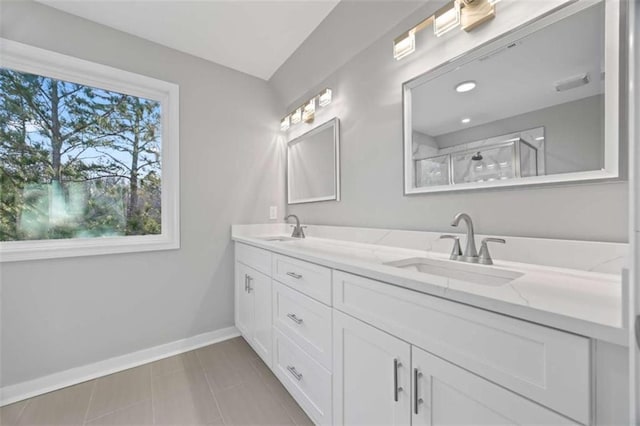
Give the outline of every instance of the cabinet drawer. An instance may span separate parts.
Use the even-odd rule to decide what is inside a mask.
[[[273,278],[327,305],[331,305],[331,269],[304,261],[280,255],[273,254]]]
[[[590,420],[590,348],[589,339],[443,299],[342,272],[334,271],[334,307],[348,313],[476,374],[516,392],[587,425]]]
[[[274,281],[273,292],[273,324],[282,332],[327,369],[331,371],[332,357],[332,309],[284,285]]]
[[[298,403],[302,406],[307,414],[318,424],[330,424],[332,417],[331,384],[331,373],[326,370],[281,332],[274,328],[274,371],[276,375]]]
[[[272,264],[271,259],[271,252],[248,245],[240,243],[236,243],[235,250],[236,261],[241,262],[246,265],[271,277],[271,268]]]

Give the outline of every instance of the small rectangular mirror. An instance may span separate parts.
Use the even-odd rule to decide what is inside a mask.
[[[620,77],[625,61],[620,24],[624,2],[606,2],[601,0],[575,2],[513,31],[456,59],[403,84],[405,194],[538,184],[619,179],[623,171],[624,135],[619,130],[624,84]]]
[[[287,147],[287,170],[288,204],[295,204],[335,200],[340,200],[339,159],[339,118],[335,118],[290,141]]]

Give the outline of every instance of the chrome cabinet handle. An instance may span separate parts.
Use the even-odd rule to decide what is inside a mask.
[[[394,360],[394,401],[398,403],[399,397],[399,392],[403,391],[402,387],[398,387],[398,368],[402,366],[402,365],[401,361],[400,363],[396,357]]]
[[[247,275],[247,291],[249,294],[253,290],[251,286],[251,281],[254,279],[251,276]]]
[[[244,284],[244,288],[245,292],[247,292],[248,286],[248,276],[249,275],[245,274]]]
[[[286,366],[287,370],[299,381],[302,380],[303,375],[301,373],[297,372],[296,368],[293,366]]]
[[[414,412],[416,415],[419,414],[419,405],[423,403],[423,399],[419,397],[419,386],[418,382],[420,377],[422,377],[422,373],[416,368],[414,368]]]
[[[297,317],[295,314],[290,313],[286,315],[289,318],[297,324],[299,325],[300,324],[303,322],[303,319]]]
[[[296,279],[298,279],[302,278],[302,275],[292,272],[288,272],[285,274]]]

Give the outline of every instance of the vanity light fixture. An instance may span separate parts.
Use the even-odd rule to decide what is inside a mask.
[[[477,85],[475,81],[465,81],[456,85],[455,89],[458,93],[462,93],[471,91],[475,89]]]
[[[285,131],[289,129],[290,125],[290,116],[287,116],[281,119],[280,127],[281,131]]]
[[[315,114],[315,98],[310,99],[305,105],[303,109],[302,118],[303,121],[307,123],[313,121]]]
[[[297,108],[291,115],[291,124],[297,124],[301,122],[302,120],[302,108]]]
[[[466,31],[470,31],[491,19],[495,17],[495,5],[499,0],[454,0],[438,10],[435,13],[401,35],[394,40],[393,53],[395,59],[399,60],[409,55],[415,51],[415,34],[433,23],[434,34],[439,37],[448,32],[458,27]]]
[[[328,105],[332,102],[332,90],[326,87],[323,91],[307,100],[303,105],[297,108],[293,112],[281,119],[280,126],[281,131],[287,131],[291,126],[304,122],[308,123],[314,121],[316,109],[316,99],[319,107],[324,107]]]
[[[447,5],[438,10],[434,15],[433,27],[435,36],[439,37],[459,26],[461,22],[460,5],[459,1],[455,1]]]
[[[396,60],[399,60],[407,56],[415,51],[415,30],[411,30],[406,33],[396,38],[394,41],[393,53]]]
[[[328,88],[321,92],[318,98],[318,102],[320,107],[323,107],[331,103],[332,99],[332,90]]]

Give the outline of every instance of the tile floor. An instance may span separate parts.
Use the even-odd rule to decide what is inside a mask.
[[[0,426],[42,425],[186,425],[313,425],[310,420],[268,368],[242,338],[236,338],[179,355],[69,387],[0,408]]]

